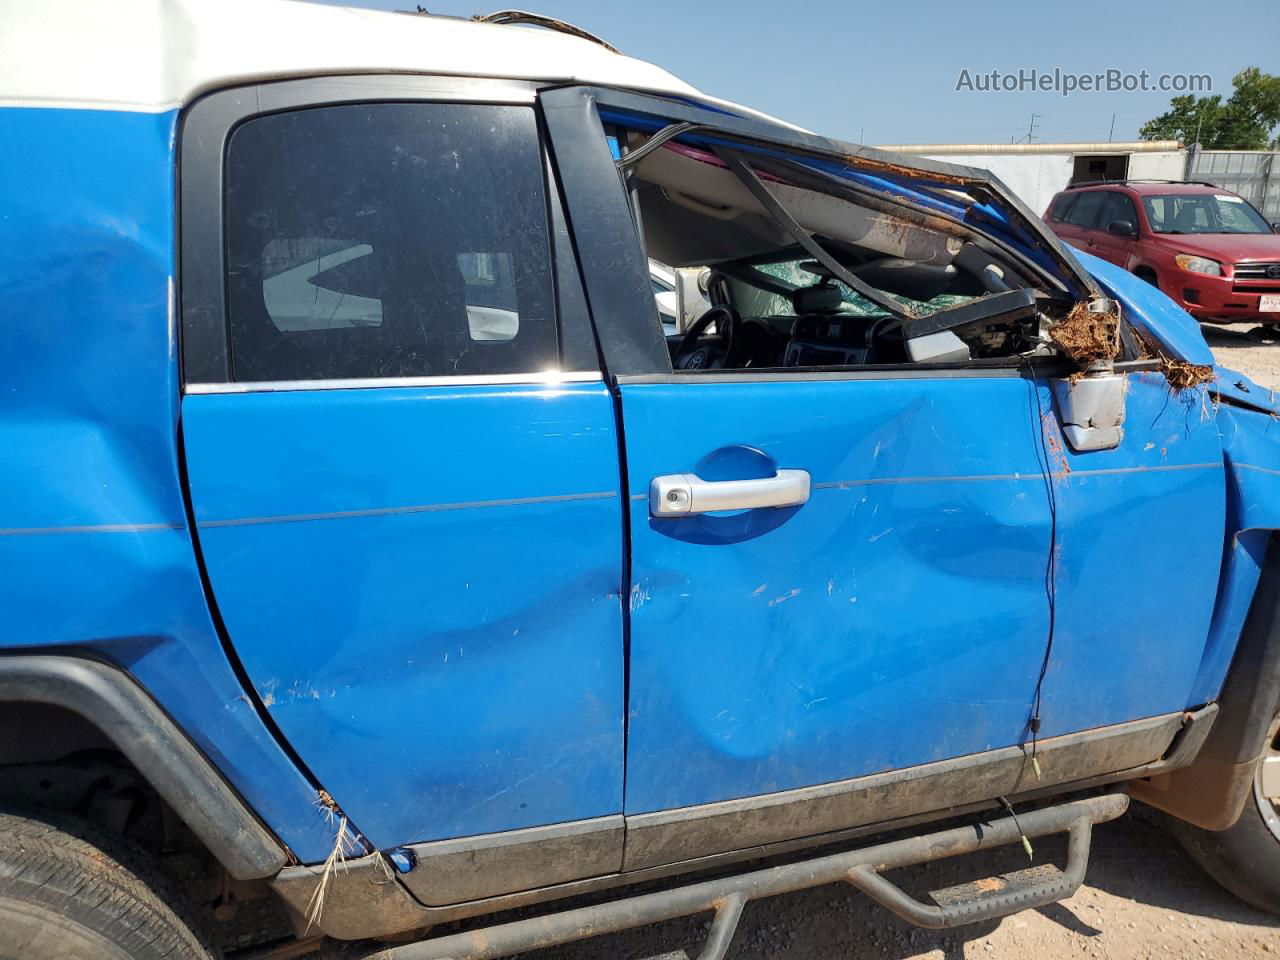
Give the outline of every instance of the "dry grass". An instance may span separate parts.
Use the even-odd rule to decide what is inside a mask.
[[[1140,331],[1135,331],[1143,359],[1158,359],[1160,366],[1160,371],[1165,377],[1171,389],[1176,393],[1207,384],[1215,378],[1213,366],[1192,364],[1169,356],[1145,334]]]
[[[1089,311],[1087,302],[1081,301],[1076,304],[1064,319],[1048,329],[1049,337],[1077,366],[1083,368],[1094,362],[1116,359],[1120,349],[1119,318],[1116,313],[1094,313]]]
[[[317,923],[322,915],[326,896],[333,873],[338,869],[344,868],[348,855],[359,850],[360,845],[345,815],[327,791],[319,789],[316,801],[331,826],[336,824],[336,833],[333,848],[323,865],[319,881],[307,904],[306,915],[308,932]]]
[[[1206,384],[1214,379],[1213,366],[1191,364],[1184,361],[1172,358],[1160,353],[1158,357],[1161,365],[1161,371],[1165,376],[1172,390],[1176,392]]]

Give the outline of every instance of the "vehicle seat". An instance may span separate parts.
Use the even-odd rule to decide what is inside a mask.
[[[792,303],[797,319],[812,315],[822,315],[838,312],[843,303],[840,289],[833,284],[823,284],[798,288],[792,292]]]
[[[1197,222],[1197,215],[1198,209],[1196,206],[1183,204],[1178,212],[1173,224],[1173,230],[1185,233],[1192,233],[1196,232],[1199,225]]]
[[[791,293],[796,316],[784,356],[783,366],[793,367],[824,366],[844,366],[865,363],[868,355],[866,336],[868,318],[847,315],[842,312],[843,300],[841,289],[834,284],[825,283],[797,289]]]

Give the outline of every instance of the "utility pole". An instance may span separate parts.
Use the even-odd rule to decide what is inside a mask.
[[[1113,112],[1108,138],[1108,142],[1113,142],[1114,128],[1116,118],[1116,114],[1117,113]]]
[[[1034,138],[1033,134],[1036,127],[1036,120],[1042,118],[1042,115],[1034,113],[1031,116],[1029,125],[1025,140],[1027,144],[1030,144]]]

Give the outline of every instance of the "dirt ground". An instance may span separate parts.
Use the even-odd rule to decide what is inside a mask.
[[[1071,899],[1048,907],[948,932],[916,929],[850,888],[829,886],[748,904],[728,954],[729,960],[1056,960],[1060,958],[1103,958],[1109,960],[1181,960],[1280,957],[1280,920],[1241,903],[1204,875],[1161,828],[1132,815],[1097,828],[1086,884]],[[682,920],[525,955],[522,960],[637,960],[654,957],[675,960],[681,948],[696,958],[707,925],[704,917]],[[918,893],[1016,868],[1021,849],[1011,848],[892,873],[891,878]],[[1036,842],[1037,861],[1044,855],[1061,865],[1066,845],[1047,840]]]
[[[1221,326],[1203,326],[1204,333],[1219,362],[1223,365],[1247,375],[1261,386],[1273,388],[1280,392],[1280,342],[1260,340],[1250,335],[1257,328],[1251,324],[1233,324]]]
[[[1241,958],[1280,957],[1280,920],[1237,901],[1208,878],[1162,829],[1143,815],[1131,815],[1097,828],[1086,884],[1071,899],[1052,906],[950,932],[927,931],[911,926],[848,887],[830,886],[748,904],[728,955],[731,960],[1055,960],[1059,958],[1103,958],[1109,960],[1237,960]],[[698,956],[708,919],[699,916],[525,955],[525,960],[674,960]],[[1221,363],[1243,373],[1262,386],[1280,390],[1280,344],[1250,338],[1251,324],[1206,328],[1206,337]],[[894,873],[892,878],[919,893],[1015,868],[1009,857],[1022,856],[1016,847]],[[1061,865],[1063,846],[1037,842],[1037,857],[1049,855]]]

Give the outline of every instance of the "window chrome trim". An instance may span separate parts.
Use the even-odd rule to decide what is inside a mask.
[[[370,103],[403,101],[446,102],[532,106],[536,101],[537,84],[533,82],[496,78],[425,75],[352,74],[322,76],[293,81],[268,82],[256,85],[257,106],[252,115],[311,106],[333,106],[348,103]]]
[[[329,379],[279,381],[187,383],[184,388],[185,395],[233,394],[416,387],[522,385],[549,387],[570,383],[603,382],[601,371],[547,371],[539,373],[408,377]]]

